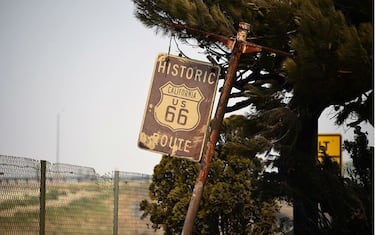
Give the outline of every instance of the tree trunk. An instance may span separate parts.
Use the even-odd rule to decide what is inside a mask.
[[[317,190],[315,176],[316,172],[317,150],[318,118],[320,116],[313,113],[307,112],[300,118],[300,130],[296,142],[295,150],[293,153],[294,161],[294,166],[291,171],[289,177],[290,186],[292,186],[293,192],[293,204],[294,209],[293,213],[294,223],[294,235],[309,235],[318,234],[318,229],[317,225],[318,221],[318,206],[315,195]]]

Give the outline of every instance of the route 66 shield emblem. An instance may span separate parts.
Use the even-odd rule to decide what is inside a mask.
[[[167,127],[173,131],[188,131],[193,130],[197,126],[200,121],[201,116],[199,110],[199,106],[202,101],[204,97],[202,93],[198,87],[192,88],[187,87],[185,84],[180,85],[176,85],[169,81],[164,85],[160,87],[161,98],[154,110],[154,115],[155,119],[159,124]]]

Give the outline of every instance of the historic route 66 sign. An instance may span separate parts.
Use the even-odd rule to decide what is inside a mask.
[[[196,161],[200,160],[204,145],[207,129],[210,119],[214,97],[216,92],[218,78],[220,70],[219,67],[207,63],[164,54],[158,54],[154,69],[154,73],[145,110],[142,127],[139,137],[138,143],[140,147],[149,150],[174,156],[186,158]]]

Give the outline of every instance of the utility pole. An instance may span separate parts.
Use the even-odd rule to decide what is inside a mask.
[[[229,65],[217,108],[212,124],[212,128],[208,143],[206,152],[202,160],[201,166],[190,201],[183,228],[182,235],[191,235],[195,218],[203,193],[203,189],[206,182],[212,159],[215,150],[215,146],[217,142],[221,125],[223,120],[229,97],[234,81],[236,77],[236,73],[241,54],[247,49],[246,40],[247,34],[250,29],[250,25],[247,23],[240,23],[235,42],[234,42],[232,54],[229,63]],[[252,48],[254,52],[259,51],[259,48],[253,47]]]

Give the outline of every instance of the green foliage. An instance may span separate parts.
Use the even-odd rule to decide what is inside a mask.
[[[369,193],[371,192],[371,188],[373,185],[373,180],[374,152],[374,148],[368,146],[367,134],[361,131],[361,127],[357,126],[354,131],[355,137],[355,141],[344,141],[344,146],[345,150],[349,152],[353,163],[354,168],[350,175],[353,181],[357,182],[360,185]]]
[[[180,230],[176,230],[176,227],[181,229],[184,221],[185,213],[195,179],[195,174],[197,171],[197,166],[186,160],[171,158],[164,156],[159,164],[155,167],[152,182],[150,186],[150,197],[153,202],[143,201],[140,205],[140,209],[144,211],[144,217],[150,215],[150,220],[154,223],[153,227],[156,229],[163,225],[163,228],[166,234],[173,234],[180,233]]]
[[[243,148],[243,144],[250,140],[244,138],[245,134],[243,127],[246,120],[243,116],[233,116],[224,120],[225,127],[222,132],[217,156],[212,161],[207,184],[204,189],[204,195],[198,212],[193,234],[263,234],[275,231],[276,227],[276,220],[275,213],[278,208],[274,201],[254,197],[258,192],[258,184],[257,180],[262,174],[264,168],[260,160],[253,155],[259,151],[260,146],[256,146],[251,143],[246,143],[250,148]],[[143,200],[139,207],[144,211],[144,217],[150,216],[154,229],[163,227],[165,234],[177,234],[181,232],[187,209],[194,185],[198,167],[195,163],[175,158],[164,156],[159,164],[155,167],[150,192],[151,201]]]
[[[285,64],[288,74],[289,81],[294,84],[294,100],[302,99],[306,104],[315,103],[315,106],[320,106],[319,109],[323,109],[332,104],[342,104],[351,100],[357,97],[361,94],[371,89],[372,85],[372,75],[371,71],[372,65],[372,50],[369,41],[372,41],[372,25],[368,22],[361,23],[359,28],[347,24],[345,17],[341,11],[337,11],[332,0],[321,0],[319,1],[304,1],[297,13],[300,19],[297,36],[292,39],[292,46],[297,52],[297,57],[293,60],[288,60]],[[319,96],[314,94],[319,90]]]
[[[215,1],[206,4],[201,0],[196,1],[180,0],[173,1],[161,0],[155,1],[135,0],[136,8],[136,15],[147,27],[156,27],[157,30],[167,31],[170,23],[181,23],[186,24],[192,27],[202,27],[213,30],[213,29],[220,30],[220,32],[227,35],[231,35],[235,31],[232,20],[227,18],[228,15],[220,9],[219,5],[214,3]],[[215,2],[221,2],[220,0]],[[232,2],[232,8],[234,9]]]

